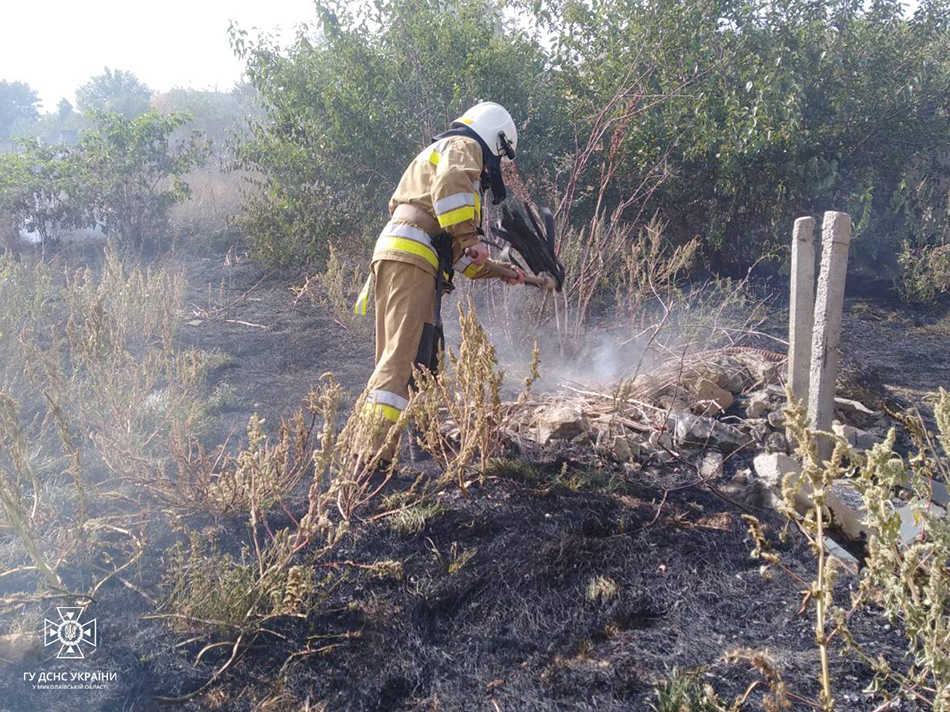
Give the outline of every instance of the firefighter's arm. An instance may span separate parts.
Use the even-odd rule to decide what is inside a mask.
[[[523,278],[524,274],[520,269],[510,264],[498,262],[494,260],[488,259],[481,265],[475,265],[473,262],[468,268],[461,270],[462,274],[471,279],[490,279],[494,278],[501,279],[511,284],[519,284],[524,282]],[[520,276],[517,278],[512,278],[512,272]]]
[[[453,237],[453,250],[456,260],[453,269],[471,279],[505,278],[510,279],[511,271],[499,269],[499,263],[484,259],[487,255],[487,247],[483,257],[472,254],[480,243],[478,228],[481,222],[481,208],[479,191],[483,160],[481,147],[473,140],[460,139],[450,142],[440,155],[431,191],[433,206],[441,228]]]
[[[439,156],[434,179],[431,188],[431,196],[434,212],[441,228],[452,237],[455,269],[469,277],[478,269],[466,254],[466,250],[479,244],[478,227],[481,221],[481,208],[479,191],[483,160],[481,148],[474,140],[458,138],[451,140]]]
[[[435,214],[441,228],[450,235],[462,251],[478,242],[477,229],[481,221],[481,208],[479,190],[483,161],[481,148],[475,141],[459,138],[449,142],[439,156],[431,189],[431,198]]]

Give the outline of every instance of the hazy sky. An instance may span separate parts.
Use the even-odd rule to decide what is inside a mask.
[[[272,30],[279,26],[284,42],[292,38],[294,25],[315,19],[312,0],[166,0],[157,4],[125,0],[3,0],[0,15],[0,80],[24,81],[39,92],[46,110],[52,110],[63,96],[73,102],[75,89],[94,75],[102,73],[104,66],[132,71],[153,90],[166,90],[174,86],[229,89],[241,74],[242,65],[231,53],[227,32],[230,18],[246,28],[256,27]]]

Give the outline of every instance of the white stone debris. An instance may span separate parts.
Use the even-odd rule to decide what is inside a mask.
[[[536,414],[537,442],[544,446],[553,440],[571,440],[588,432],[590,426],[579,408],[568,404],[556,404],[540,409]]]

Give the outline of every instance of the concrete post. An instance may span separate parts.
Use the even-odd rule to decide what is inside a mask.
[[[822,258],[817,290],[811,358],[808,409],[809,424],[813,429],[831,432],[832,428],[844,295],[851,230],[851,219],[847,213],[829,211],[824,214],[822,229]],[[832,441],[827,437],[820,437],[817,442],[820,460],[829,460],[832,450]]]
[[[809,376],[813,335],[815,284],[814,218],[802,217],[795,221],[793,230],[791,250],[791,274],[788,377],[790,388],[798,400],[807,403],[809,390]]]

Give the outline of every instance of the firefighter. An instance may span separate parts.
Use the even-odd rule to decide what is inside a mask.
[[[506,198],[500,162],[514,160],[518,140],[517,129],[508,111],[495,102],[480,102],[467,111],[414,158],[405,171],[389,203],[390,218],[377,239],[373,255],[370,276],[353,310],[365,315],[371,282],[375,279],[375,369],[367,385],[367,406],[385,426],[396,422],[407,405],[413,364],[435,369],[442,346],[441,326],[437,314],[441,295],[449,290],[454,271],[472,279],[500,278],[510,284],[523,284],[526,275],[518,268],[499,269],[499,265],[488,258],[488,249],[479,239],[484,190],[490,189],[494,205]],[[388,443],[380,459],[390,462],[399,436],[383,426]]]

